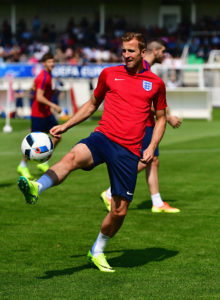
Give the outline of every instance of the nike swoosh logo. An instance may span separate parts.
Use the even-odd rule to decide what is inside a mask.
[[[134,194],[127,191],[127,195],[132,195]]]
[[[124,80],[126,79],[115,78],[115,81],[120,80]]]

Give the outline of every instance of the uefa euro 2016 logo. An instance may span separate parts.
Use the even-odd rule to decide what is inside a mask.
[[[147,81],[143,80],[143,87],[146,91],[150,91],[152,88],[152,82]]]

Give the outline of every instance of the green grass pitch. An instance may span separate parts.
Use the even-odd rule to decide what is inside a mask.
[[[29,120],[12,120],[13,131],[10,135],[2,132],[4,120],[0,118],[0,276],[0,299],[32,300],[39,299],[136,299],[159,300],[220,299],[219,244],[220,228],[219,224],[220,200],[220,112],[215,109],[213,121],[197,120],[184,120],[181,128],[173,130],[168,124],[160,149],[160,167],[159,171],[160,191],[163,199],[173,206],[181,209],[181,214],[151,214],[151,202],[144,174],[139,174],[134,198],[123,226],[107,247],[106,254],[109,262],[117,271],[113,274],[105,274],[89,266],[85,256],[96,238],[106,212],[99,198],[101,192],[108,187],[109,182],[105,165],[100,166],[90,172],[78,171],[71,174],[62,184],[43,193],[37,205],[33,206],[27,205],[17,187],[17,178],[16,168],[21,158],[20,144],[23,138],[28,132]],[[56,162],[80,139],[89,135],[97,124],[98,114],[90,120],[72,129],[63,136],[63,140],[51,158],[51,163]],[[34,163],[30,163],[30,169],[37,179],[40,175]]]

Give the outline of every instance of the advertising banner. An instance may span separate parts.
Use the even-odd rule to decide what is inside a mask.
[[[108,64],[102,65],[93,64],[95,65],[83,65],[83,66],[64,64],[66,65],[56,64],[52,72],[53,77],[68,78],[97,78],[103,69],[111,65]],[[15,78],[29,77],[33,77],[37,76],[42,69],[44,67],[40,64],[20,64],[22,63],[12,64],[0,63],[0,78],[9,75],[13,76]]]

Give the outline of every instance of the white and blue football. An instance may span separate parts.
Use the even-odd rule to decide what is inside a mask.
[[[42,132],[33,132],[29,134],[23,139],[21,146],[21,149],[22,153],[27,160],[30,160],[40,162],[44,162],[48,160],[51,156],[53,152],[54,149],[52,141],[50,137],[46,134]]]

